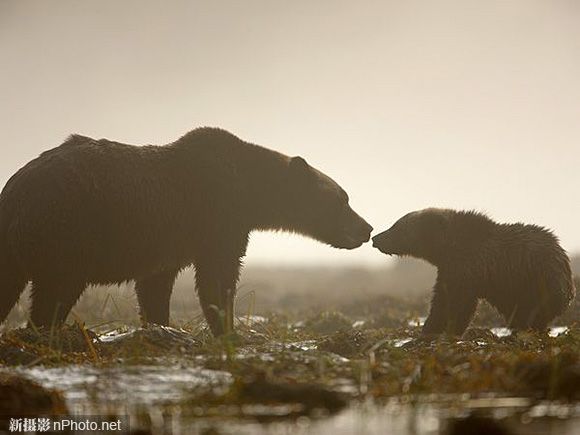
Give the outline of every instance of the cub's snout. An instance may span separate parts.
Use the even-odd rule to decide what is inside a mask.
[[[373,247],[377,249],[386,254],[393,254],[393,248],[391,241],[391,236],[388,230],[373,237],[372,240]]]

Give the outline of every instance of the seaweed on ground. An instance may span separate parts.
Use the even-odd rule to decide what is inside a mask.
[[[378,404],[396,398],[432,397],[432,401],[451,393],[474,397],[524,397],[533,401],[548,399],[574,403],[580,399],[580,326],[573,322],[544,334],[529,332],[510,334],[505,330],[486,327],[473,327],[462,337],[425,338],[420,335],[421,303],[389,300],[352,304],[329,312],[286,315],[275,314],[258,316],[249,313],[238,318],[236,335],[214,340],[202,321],[188,323],[179,328],[153,326],[146,328],[127,328],[95,333],[76,323],[57,331],[26,328],[8,331],[0,339],[0,359],[6,372],[12,367],[88,365],[97,369],[146,365],[191,367],[229,373],[234,381],[219,388],[193,389],[180,398],[181,414],[193,418],[221,415],[226,408],[230,417],[259,419],[286,418],[293,416],[335,412],[348,404],[372,400]],[[381,324],[380,318],[386,313],[394,320]],[[258,411],[256,405],[267,406],[270,412]]]

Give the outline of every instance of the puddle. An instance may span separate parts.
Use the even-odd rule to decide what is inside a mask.
[[[286,348],[290,350],[297,350],[306,352],[309,351],[314,351],[318,349],[318,344],[316,340],[303,340],[305,341],[297,342],[293,342],[286,345]]]
[[[512,334],[512,330],[508,328],[504,327],[492,327],[494,328],[490,328],[490,330],[496,337],[501,338],[510,336]]]
[[[557,337],[565,334],[569,331],[569,327],[565,326],[559,326],[555,327],[550,327],[549,330],[548,335],[551,337]]]
[[[530,400],[523,398],[507,398],[462,400],[452,396],[448,401],[442,400],[436,404],[428,401],[419,401],[413,404],[395,399],[384,405],[379,405],[368,402],[352,406],[337,415],[326,418],[315,418],[301,417],[292,422],[283,421],[266,424],[224,420],[219,425],[207,420],[185,423],[185,429],[194,432],[201,432],[211,428],[218,429],[220,434],[254,434],[293,433],[308,434],[331,433],[335,435],[359,434],[378,435],[441,435],[452,419],[463,418],[474,412],[496,420],[501,424],[514,429],[514,433],[530,435],[548,434],[561,435],[576,435],[579,422],[580,410],[577,406],[543,403],[530,407]],[[566,413],[567,420],[562,420],[561,413]],[[286,408],[279,412],[288,412]]]
[[[428,317],[417,317],[408,321],[407,323],[409,327],[422,327],[424,324],[427,318]]]
[[[569,327],[565,326],[552,326],[554,327],[549,327],[548,334],[550,337],[554,338],[567,333],[569,331]],[[512,330],[508,328],[504,327],[493,327],[489,329],[493,334],[499,338],[506,337],[512,335]]]
[[[235,325],[241,324],[242,325],[246,325],[244,326],[250,327],[261,324],[266,324],[268,321],[268,319],[262,316],[256,315],[246,315],[244,316],[236,317],[235,320]]]
[[[392,342],[393,346],[393,347],[398,348],[403,347],[404,345],[413,341],[413,338],[409,337],[407,337],[405,338],[397,339]]]
[[[118,329],[99,335],[99,339],[102,343],[109,344],[123,344],[129,342],[141,342],[145,341],[156,345],[163,348],[174,348],[179,346],[194,347],[198,347],[200,343],[188,332],[182,329],[178,329],[166,326],[156,325],[152,325],[146,328],[142,328]]]
[[[100,403],[116,409],[126,409],[131,406],[178,403],[185,397],[193,392],[218,388],[227,388],[232,382],[232,376],[227,372],[175,365],[142,365],[102,368],[83,366],[14,368],[16,373],[34,381],[47,388],[61,390],[71,410],[97,410]]]
[[[245,404],[238,407],[221,405],[217,407],[217,415],[208,415],[206,411],[192,406],[187,399],[207,389],[221,389],[223,394],[233,383],[232,376],[227,372],[175,365],[137,365],[133,366],[102,368],[87,366],[16,368],[16,372],[47,387],[61,390],[72,413],[77,415],[104,412],[127,413],[131,415],[133,428],[144,418],[132,414],[137,410],[143,411],[145,405],[152,434],[167,433],[168,427],[172,433],[200,433],[213,430],[221,434],[249,434],[294,433],[307,434],[330,433],[337,435],[360,433],[371,435],[437,435],[443,433],[450,419],[467,417],[472,411],[509,425],[519,433],[530,435],[548,434],[575,435],[580,421],[580,404],[543,401],[537,402],[530,398],[512,397],[487,397],[471,398],[467,395],[431,395],[390,399],[383,405],[369,401],[351,404],[347,409],[334,415],[322,413],[309,417],[285,418],[300,410],[297,404]],[[345,383],[341,386],[345,391],[354,389],[353,384]],[[264,418],[268,423],[258,423]]]

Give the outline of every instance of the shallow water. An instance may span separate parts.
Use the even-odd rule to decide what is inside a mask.
[[[244,418],[238,418],[239,410],[222,409],[220,417],[193,417],[191,410],[184,412],[182,405],[184,400],[206,389],[227,389],[232,383],[232,376],[227,372],[165,364],[102,368],[87,366],[71,366],[59,368],[34,367],[15,369],[18,373],[47,387],[61,390],[73,414],[108,413],[128,414],[133,416],[132,426],[140,425],[134,415],[147,409],[149,424],[153,425],[153,433],[162,433],[170,428],[173,433],[191,433],[215,428],[222,434],[307,434],[330,433],[334,435],[362,433],[368,434],[431,435],[442,433],[449,418],[464,417],[472,411],[482,412],[490,417],[507,422],[511,426],[529,435],[542,434],[576,435],[580,426],[580,405],[551,402],[534,402],[528,398],[506,397],[495,397],[472,399],[467,396],[427,396],[416,398],[412,403],[409,397],[395,398],[382,405],[369,402],[353,405],[335,415],[320,415],[314,418],[303,417],[287,420],[282,419],[293,412],[292,405],[244,405]],[[256,421],[262,416],[283,418],[278,421],[264,424]]]
[[[320,415],[315,418],[302,417],[288,420],[283,418],[293,412],[292,405],[243,405],[244,418],[239,418],[239,410],[222,408],[219,417],[195,416],[196,411],[184,410],[183,401],[205,389],[227,389],[232,383],[232,376],[226,372],[173,365],[137,365],[128,367],[100,368],[85,366],[72,366],[61,368],[49,368],[39,367],[17,370],[20,374],[37,381],[45,386],[62,390],[73,414],[108,413],[128,414],[133,416],[132,427],[138,426],[143,417],[135,418],[135,414],[146,409],[153,434],[170,430],[175,434],[200,432],[214,428],[222,434],[305,434],[331,433],[335,435],[352,434],[434,435],[442,433],[449,418],[464,417],[471,411],[483,412],[487,416],[507,422],[512,427],[527,435],[544,434],[575,435],[580,427],[580,406],[553,402],[534,402],[527,398],[507,397],[495,397],[472,399],[467,396],[428,396],[416,398],[412,403],[408,397],[393,399],[382,405],[371,403],[356,404],[335,415]],[[255,421],[265,416],[280,420],[265,424]]]
[[[548,336],[554,338],[566,333],[569,331],[569,327],[565,326],[553,326],[548,329]],[[506,327],[494,327],[489,329],[494,335],[500,338],[509,336],[512,334],[512,330]]]
[[[223,434],[312,434],[331,433],[335,435],[360,434],[379,435],[436,435],[444,433],[450,418],[464,417],[471,411],[476,410],[496,419],[520,434],[533,435],[577,435],[580,422],[580,409],[554,404],[542,403],[531,407],[527,399],[509,398],[490,400],[484,404],[479,401],[470,401],[455,397],[450,399],[448,403],[434,403],[426,402],[414,404],[402,403],[396,399],[385,405],[366,403],[352,406],[335,416],[314,419],[302,417],[291,423],[285,421],[266,424],[257,424],[253,422],[239,422],[225,421],[218,425],[208,421],[200,421],[184,425],[183,430],[201,431],[216,427]],[[566,420],[561,418],[562,413],[569,415]],[[572,419],[570,413],[575,413]]]
[[[232,376],[227,372],[180,366],[168,361],[164,364],[154,365],[130,365],[117,367],[101,368],[86,365],[59,367],[51,367],[15,368],[15,372],[48,388],[56,389],[62,392],[71,410],[76,413],[91,411],[112,411],[123,414],[141,406],[152,406],[156,404],[171,404],[178,403],[189,395],[213,388],[227,388],[232,382]],[[107,409],[99,409],[102,403]]]

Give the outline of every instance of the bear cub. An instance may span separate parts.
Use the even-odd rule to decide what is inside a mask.
[[[520,224],[499,224],[479,212],[430,208],[409,213],[400,219],[389,229],[373,238],[373,246],[388,255],[409,256],[425,260],[438,268],[438,274],[433,293],[430,312],[423,328],[423,334],[447,333],[461,335],[469,324],[474,314],[479,299],[485,299],[501,313],[510,327],[516,330],[534,329],[543,331],[551,321],[569,306],[575,295],[575,289],[568,256],[551,231],[540,226]]]

